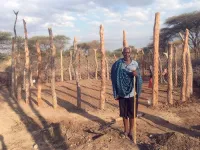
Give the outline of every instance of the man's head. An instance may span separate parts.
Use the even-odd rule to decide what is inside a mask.
[[[131,53],[131,48],[129,47],[124,47],[122,53],[124,57],[124,60],[126,60],[130,59]]]

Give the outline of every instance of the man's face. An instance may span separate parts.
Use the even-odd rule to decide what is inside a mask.
[[[128,60],[129,59],[131,54],[130,53],[130,49],[129,48],[125,48],[122,53],[124,57],[125,60]]]

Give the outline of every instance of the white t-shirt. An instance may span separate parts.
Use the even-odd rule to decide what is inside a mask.
[[[132,60],[130,64],[127,65],[124,61],[122,64],[122,69],[124,69],[129,72],[133,72],[132,71],[137,69],[138,67],[138,63],[136,61]],[[126,95],[124,98],[129,98],[134,96],[134,87],[130,94]]]

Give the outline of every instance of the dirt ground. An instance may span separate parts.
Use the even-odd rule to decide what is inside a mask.
[[[139,100],[139,112],[146,114],[142,117],[137,119],[137,142],[136,146],[133,142],[126,138],[121,137],[121,133],[123,130],[123,126],[122,121],[119,117],[118,102],[113,99],[111,83],[107,81],[106,96],[106,101],[105,110],[99,110],[98,108],[100,93],[100,81],[96,80],[81,80],[81,95],[82,101],[81,105],[82,109],[80,110],[76,108],[76,86],[74,81],[69,81],[62,83],[57,83],[56,90],[58,103],[58,107],[55,111],[52,106],[50,84],[43,85],[42,96],[43,104],[41,107],[37,107],[36,96],[37,91],[36,87],[31,87],[31,101],[28,106],[23,100],[19,102],[13,100],[9,95],[9,90],[5,87],[0,87],[0,149],[11,150],[29,150],[33,149],[46,150],[61,150],[65,149],[76,150],[124,150],[132,149],[151,150],[155,149],[172,150],[181,150],[185,149],[200,150],[200,97],[195,94],[191,101],[181,105],[177,103],[173,106],[169,107],[166,103],[167,96],[166,91],[166,86],[160,87],[159,100],[160,102],[158,108],[153,108],[149,106],[147,101],[151,99],[151,90],[147,88],[147,83],[144,83],[142,95]],[[179,96],[179,89],[174,89],[174,98],[178,100]],[[195,89],[195,93],[199,93],[199,89]]]

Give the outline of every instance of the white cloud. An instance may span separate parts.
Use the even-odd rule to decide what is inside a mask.
[[[6,1],[3,6],[6,8],[8,8],[12,10],[13,9],[18,9],[20,5],[19,2],[20,1],[14,0],[16,1],[13,0],[9,0],[11,1]]]
[[[131,7],[129,7],[127,11],[126,11],[124,15],[126,17],[130,17],[128,18],[132,17],[138,20],[147,21],[148,19],[148,14],[149,12],[148,11],[144,9],[140,9],[136,10],[135,8]]]
[[[55,23],[49,22],[46,23],[41,26],[45,28],[52,27],[72,27],[73,29],[74,25],[72,22],[62,22],[58,23],[54,22]]]
[[[61,22],[64,21],[62,22],[67,21],[73,21],[77,19],[75,18],[72,16],[71,16],[66,13],[62,14],[53,14],[53,16],[52,16],[55,20],[56,18],[56,21]]]
[[[141,45],[141,40],[144,44],[152,36],[155,12],[161,12],[161,24],[169,17],[198,10],[200,9],[200,0],[152,0],[117,0],[113,1],[105,0],[66,0],[42,0],[1,0],[2,7],[0,10],[1,15],[0,18],[0,30],[13,31],[13,27],[15,16],[12,10],[19,11],[17,27],[18,35],[23,35],[23,26],[22,19],[24,18],[27,23],[27,27],[30,35],[43,35],[47,33],[47,29],[43,28],[53,27],[55,33],[65,34],[68,36],[73,37],[75,33],[82,41],[87,40],[99,39],[99,28],[100,24],[103,24],[105,28],[105,39],[109,40],[104,42],[110,42],[110,47],[115,47],[121,45],[122,31],[124,28],[127,32],[127,38],[131,41],[127,41],[131,44]]]
[[[90,20],[86,17],[81,17],[77,19],[84,21]]]
[[[39,23],[42,19],[43,18],[35,17],[27,16],[21,17],[20,15],[19,20],[25,19],[23,20],[25,20],[27,24],[35,24]]]
[[[89,21],[91,22],[87,22],[92,25],[99,26],[101,25],[101,22],[97,21]]]

